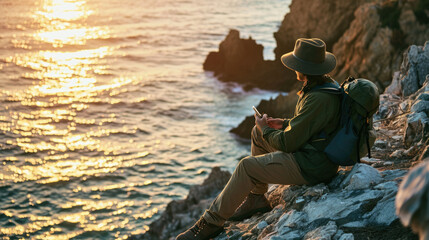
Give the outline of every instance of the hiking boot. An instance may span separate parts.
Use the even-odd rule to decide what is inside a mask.
[[[270,204],[266,198],[264,194],[260,195],[250,193],[245,200],[237,209],[233,216],[232,216],[227,220],[234,221],[240,221],[250,217],[255,214],[258,213],[264,213],[272,210],[272,208]]]
[[[204,218],[200,218],[192,227],[187,230],[176,237],[176,240],[207,240],[211,238],[213,238],[220,234],[223,230],[223,227],[218,226],[208,223]]]

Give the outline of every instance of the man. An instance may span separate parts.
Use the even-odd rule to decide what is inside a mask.
[[[264,195],[268,188],[268,183],[293,185],[315,184],[328,181],[337,173],[338,166],[331,162],[321,150],[325,139],[316,137],[322,132],[329,134],[333,132],[338,124],[340,100],[339,96],[319,91],[311,91],[315,86],[335,82],[327,74],[335,68],[336,60],[334,55],[326,51],[326,45],[321,39],[297,39],[294,51],[283,55],[281,59],[283,64],[296,72],[298,80],[303,82],[303,88],[299,93],[300,97],[296,107],[294,117],[286,120],[269,118],[265,114],[260,118],[255,115],[255,126],[252,131],[251,155],[241,160],[237,166],[230,180],[201,218],[194,226],[178,236],[176,240],[199,240],[212,238],[223,232],[223,225],[226,220],[241,220],[249,217],[257,212],[265,212],[272,209]]]

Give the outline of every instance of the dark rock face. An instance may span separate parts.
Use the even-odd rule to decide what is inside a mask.
[[[340,0],[328,1],[321,0],[301,1],[294,0],[289,7],[291,11],[287,14],[286,14],[278,31],[274,34],[277,44],[277,48],[275,49],[276,59],[280,59],[281,55],[285,53],[293,50],[297,38],[319,38],[325,41],[328,50],[332,50],[334,44],[342,35],[347,29],[354,18],[353,14],[356,8],[366,1],[365,0],[345,1]]]
[[[204,70],[209,70],[218,73],[222,72],[225,74],[232,75],[229,77],[240,77],[240,75],[255,71],[262,67],[263,60],[263,46],[256,43],[256,41],[250,38],[248,39],[241,39],[238,30],[230,30],[229,34],[226,37],[221,43],[219,47],[219,52],[211,52],[207,58],[203,65]]]
[[[175,201],[177,200],[172,201],[167,205],[166,209],[159,218],[151,223],[149,231],[142,236],[135,236],[136,239],[168,239],[177,236],[178,234],[194,224],[208,207],[214,197],[221,191],[228,181],[231,175],[228,171],[223,171],[218,167],[214,167],[209,175],[201,185],[191,187],[187,199]]]
[[[210,52],[203,65],[203,69],[209,71],[213,71],[219,80],[227,82],[237,82],[245,85],[249,88],[256,87],[264,89],[283,91],[288,91],[294,88],[295,80],[295,75],[293,71],[288,70],[282,65],[280,61],[264,61],[263,56],[263,46],[257,43],[252,39],[241,39],[238,30],[230,30],[229,34],[225,38],[220,45],[218,52]]]
[[[296,92],[292,92],[287,95],[281,95],[283,94],[278,95],[275,99],[266,100],[262,100],[256,108],[262,113],[266,113],[269,117],[278,118],[290,118],[293,116],[295,108],[298,98]],[[239,125],[239,126],[229,131],[243,138],[250,139],[252,129],[254,125],[255,120],[253,116],[247,116]]]
[[[427,41],[424,46],[420,46],[412,45],[408,49],[404,54],[404,60],[402,63],[400,70],[400,76],[403,96],[408,96],[415,92],[422,87],[424,82],[429,74],[429,41]]]
[[[429,39],[429,25],[424,23],[420,23],[415,15],[418,8],[406,1],[391,1],[380,3],[374,1],[370,3],[363,4],[356,9],[354,13],[354,18],[349,27],[342,35],[334,45],[333,52],[337,57],[337,68],[332,74],[339,79],[343,79],[350,75],[357,76],[369,79],[377,84],[380,90],[383,90],[386,86],[390,84],[394,70],[399,68],[402,57],[402,52],[410,45],[414,44],[423,45],[426,40]]]

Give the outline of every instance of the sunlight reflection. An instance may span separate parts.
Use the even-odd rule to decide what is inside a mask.
[[[82,24],[94,11],[86,9],[86,1],[56,0],[51,0],[49,1],[44,1],[43,9],[36,11],[33,17],[39,23],[42,28],[42,30],[35,34],[34,38],[44,42],[52,44],[53,47],[62,47],[66,44],[73,45],[84,45],[87,40],[108,38],[110,29],[106,28],[95,27],[89,28],[86,27]]]
[[[100,183],[99,179],[115,180],[121,176],[116,174],[126,168],[147,162],[146,157],[149,153],[146,148],[132,139],[139,129],[128,127],[118,120],[122,112],[114,114],[107,110],[113,105],[130,104],[137,106],[146,100],[146,96],[124,97],[139,80],[134,77],[123,77],[115,75],[108,63],[117,48],[105,46],[105,42],[100,40],[110,38],[110,31],[109,27],[88,26],[87,21],[94,11],[88,9],[85,0],[40,0],[41,6],[29,15],[33,17],[37,30],[30,33],[31,38],[10,40],[13,45],[24,50],[8,55],[0,65],[17,67],[20,71],[17,80],[32,81],[12,90],[0,90],[1,97],[5,99],[7,114],[0,116],[0,130],[7,133],[3,146],[7,155],[1,162],[0,181],[9,184],[34,181],[34,186],[41,186],[41,192],[50,187],[55,188],[79,182],[70,192],[88,194],[88,199],[56,199],[47,197],[44,199],[28,194],[23,202],[17,200],[22,208],[36,208],[45,209],[45,205],[58,204],[60,210],[48,216],[39,216],[37,211],[26,214],[16,211],[0,211],[4,216],[23,224],[11,224],[0,229],[0,235],[21,235],[29,238],[36,233],[35,239],[69,239],[93,231],[111,231],[124,228],[129,224],[129,219],[123,216],[138,203],[131,201],[121,201],[103,198],[108,194],[125,189],[125,194],[134,191],[134,187],[145,187],[153,183],[148,180],[137,185],[133,183],[114,183],[103,185],[90,185]],[[155,208],[139,218],[149,218],[159,211]],[[99,218],[98,212],[111,216],[107,219]],[[123,149],[125,145],[133,145],[136,150]],[[80,208],[80,212],[74,212],[75,208]],[[74,231],[63,231],[69,227]],[[90,39],[92,44],[86,45]],[[81,182],[91,183],[80,185]],[[120,135],[117,138],[110,135]]]
[[[88,16],[93,13],[93,11],[87,10],[85,8],[86,1],[82,1],[60,0],[45,0],[44,2],[43,11],[37,11],[36,14],[48,21],[57,20],[57,19],[66,21],[70,21],[84,18]]]

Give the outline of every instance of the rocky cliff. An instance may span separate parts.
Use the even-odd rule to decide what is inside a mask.
[[[272,61],[264,61],[262,55],[262,46],[250,39],[240,39],[237,31],[231,31],[219,47],[219,52],[213,52],[209,54],[204,65],[205,70],[214,71],[221,81],[235,81],[253,87],[286,91],[297,87],[293,72],[284,68],[280,62],[281,55],[293,50],[296,39],[301,38],[321,38],[326,42],[328,50],[333,52],[337,58],[337,68],[330,74],[340,82],[350,75],[369,79],[375,82],[381,91],[390,83],[394,68],[397,70],[402,60],[402,53],[408,45],[422,45],[429,37],[429,0],[407,0],[403,1],[395,0],[388,1],[378,0],[361,0],[349,1],[335,0],[331,1],[315,0],[300,1],[293,0],[290,6],[290,12],[286,14],[278,31],[273,34],[278,45],[275,50],[276,59]]]
[[[339,79],[343,79],[350,75],[363,77],[371,80],[378,84],[379,88],[383,89],[390,84],[394,69],[398,69],[402,59],[402,53],[410,44],[423,45],[426,40],[429,39],[429,17],[420,20],[416,17],[424,1],[403,1],[387,1],[383,3],[372,2],[361,5],[354,11],[354,18],[349,27],[336,42],[333,47],[333,52],[337,57],[337,68],[332,74]]]

